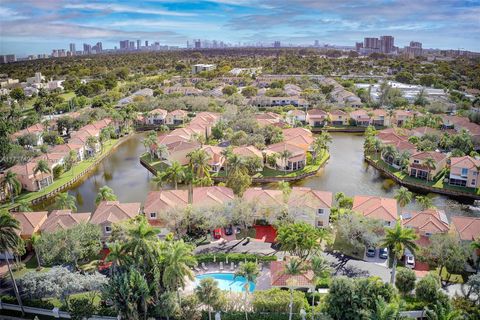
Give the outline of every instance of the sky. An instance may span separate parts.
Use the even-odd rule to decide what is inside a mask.
[[[164,0],[138,1],[132,0],[98,1],[82,0],[0,0],[0,54],[15,53],[19,56],[42,53],[50,54],[52,49],[68,49],[70,43],[76,43],[76,49],[81,50],[83,43],[94,44],[101,40],[104,48],[119,47],[118,41],[124,39],[158,42],[163,45],[177,45],[185,48],[187,42],[197,38],[235,43],[272,43],[277,39],[284,45],[312,45],[316,39],[322,44],[347,45],[351,46],[369,36],[394,35],[396,46],[403,47],[413,40],[422,42],[425,48],[456,49],[480,51],[480,0],[364,0],[213,0],[208,1]]]

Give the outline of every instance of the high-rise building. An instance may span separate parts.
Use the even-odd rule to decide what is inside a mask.
[[[314,45],[316,47],[320,46],[319,45],[319,40],[315,40]]]
[[[364,42],[363,47],[369,49],[380,49],[380,45],[379,40],[378,38],[366,37],[365,39],[364,37]]]
[[[75,43],[70,43],[69,47],[71,55],[75,55],[76,49]]]
[[[86,54],[91,54],[92,49],[91,45],[84,43],[83,46],[83,53]]]
[[[9,54],[5,56],[6,63],[16,62],[17,60],[15,55],[13,54]]]
[[[137,40],[137,50],[140,50],[141,46],[141,40]]]
[[[120,50],[127,50],[129,46],[129,40],[121,40],[120,43]]]
[[[145,47],[148,47],[149,45],[149,41],[147,40],[145,40]]]
[[[194,41],[194,45],[195,49],[199,49],[202,48],[201,40],[199,39],[195,40]]]
[[[129,41],[129,44],[128,49],[132,50],[135,49],[135,42],[133,41]]]
[[[409,46],[406,46],[404,49],[404,55],[409,58],[414,58],[422,55],[423,54],[422,43],[413,41],[411,41]]]
[[[96,45],[96,50],[97,54],[98,52],[102,52],[103,51],[103,47],[102,42],[97,42]]]
[[[281,42],[277,40],[278,41],[274,41],[274,45],[273,43],[274,48],[280,48],[281,46]]]
[[[411,41],[410,43],[410,47],[417,48],[422,48],[422,43],[420,42]]]
[[[355,46],[356,50],[356,51],[360,51],[364,46],[364,43],[362,42],[356,42]]]
[[[392,36],[381,36],[380,38],[380,42],[381,52],[386,54],[391,53],[394,51],[394,37]]]

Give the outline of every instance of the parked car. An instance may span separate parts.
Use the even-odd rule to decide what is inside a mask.
[[[221,228],[218,228],[213,231],[213,235],[214,239],[220,239],[222,235],[222,231]]]
[[[413,255],[407,255],[406,258],[406,266],[413,269],[415,266],[415,259]]]
[[[379,253],[379,257],[383,259],[387,259],[388,257],[388,248],[380,248]]]
[[[373,247],[369,247],[368,249],[367,247],[366,256],[369,257],[375,257],[376,255],[376,249]]]
[[[225,227],[225,235],[229,236],[233,234],[234,231],[232,225],[231,225],[227,227]]]

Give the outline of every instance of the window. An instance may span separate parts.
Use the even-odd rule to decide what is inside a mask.
[[[105,232],[107,233],[111,233],[112,229],[111,226],[105,226]]]
[[[323,227],[324,225],[323,221],[319,220],[317,222],[317,227]]]
[[[427,232],[424,234],[428,237],[430,237],[432,234],[433,233]]]
[[[155,219],[157,216],[156,212],[151,212],[150,214],[150,218],[151,218]]]
[[[415,164],[419,164],[419,160],[415,160],[413,161]]]
[[[318,213],[319,215],[323,215],[324,213],[324,209],[318,209]]]
[[[476,176],[478,175],[478,172],[477,171],[473,171],[473,175]]]
[[[467,176],[468,173],[468,169],[466,168],[462,168],[461,175],[463,176]]]
[[[471,184],[471,185],[475,186],[473,185],[476,185],[476,180],[474,179],[472,179]]]

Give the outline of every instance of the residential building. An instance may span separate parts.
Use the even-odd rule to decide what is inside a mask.
[[[43,224],[39,230],[43,233],[57,232],[56,231],[69,229],[76,226],[81,223],[86,223],[90,220],[91,216],[91,212],[83,213],[74,213],[70,209],[66,210],[55,210],[51,212],[46,220]]]
[[[166,156],[166,161],[168,165],[174,162],[178,162],[182,165],[187,165],[189,162],[188,154],[200,148],[200,144],[198,142],[190,141],[177,141],[179,142],[174,142],[167,145],[168,152]]]
[[[318,109],[310,109],[312,110],[308,110],[306,116],[306,123],[312,127],[323,127],[327,123],[328,117],[328,113],[322,110]]]
[[[267,147],[265,151],[267,158],[273,154],[275,154],[276,158],[276,162],[275,169],[289,171],[293,171],[302,169],[306,164],[306,151],[302,148],[287,142],[281,142],[279,143],[273,144]],[[271,166],[270,165],[267,159],[267,166]],[[284,156],[288,156],[285,158]]]
[[[380,39],[380,44],[381,52],[384,53],[388,54],[393,52],[394,50],[394,37],[392,36],[381,36]]]
[[[397,126],[403,126],[404,124],[415,116],[415,113],[410,111],[404,110],[394,110],[393,112],[393,116],[391,120],[391,123]]]
[[[415,178],[422,179],[429,181],[433,180],[442,170],[446,167],[447,155],[443,153],[432,151],[422,151],[413,154],[409,159],[408,172],[410,176]]]
[[[347,112],[344,111],[339,109],[335,109],[329,112],[329,123],[334,126],[346,126],[349,124],[349,120],[350,118]]]
[[[387,112],[383,109],[375,109],[371,112],[372,114],[372,120],[371,118],[372,125],[377,126],[390,126],[390,119],[387,114]]]
[[[204,150],[209,157],[208,163],[210,167],[210,171],[213,173],[218,173],[224,165],[225,161],[225,157],[222,153],[224,149],[221,147],[208,145],[204,145],[201,149]]]
[[[350,118],[353,123],[358,126],[369,126],[371,123],[371,118],[367,111],[362,109],[360,109],[350,112]]]
[[[40,145],[43,144],[43,133],[46,129],[42,124],[38,123],[38,124],[33,125],[22,130],[16,132],[12,134],[12,138],[17,139],[28,134],[34,135],[36,138],[36,145]]]
[[[24,164],[18,164],[10,168],[9,170],[17,174],[17,178],[20,182],[22,186],[22,189],[29,191],[38,191],[48,186],[53,183],[53,175],[49,172],[45,173],[41,172],[33,173],[37,165],[37,162],[31,161]]]
[[[145,124],[152,125],[161,125],[165,124],[167,115],[168,113],[167,111],[163,109],[158,108],[151,111],[150,111],[145,115],[144,120]]]
[[[185,96],[197,96],[202,95],[203,91],[194,87],[193,87],[173,86],[171,87],[164,87],[163,90],[164,94],[179,94]]]
[[[290,125],[294,125],[298,122],[305,123],[306,121],[306,113],[303,111],[298,109],[294,109],[287,112],[287,121]]]
[[[48,213],[46,210],[41,212],[16,212],[12,214],[15,219],[19,222],[20,227],[18,231],[19,234],[22,239],[26,240],[31,238],[33,234],[38,234],[42,225],[46,220]]]
[[[254,146],[240,146],[232,149],[232,153],[244,158],[258,158],[261,162],[263,167],[263,153],[258,149]],[[263,169],[264,168],[260,168],[259,171]]]
[[[255,115],[255,117],[257,121],[260,126],[274,125],[278,125],[284,122],[282,118],[279,114],[271,112],[265,112],[267,113],[262,113]]]
[[[290,105],[300,108],[308,108],[309,104],[306,100],[298,96],[274,97],[263,96],[259,95],[250,99],[249,104],[259,107],[285,106]]]
[[[209,187],[201,187],[193,188],[192,192],[189,196],[189,190],[168,190],[152,191],[148,193],[143,210],[147,219],[151,224],[158,225],[164,225],[172,222],[169,218],[169,211],[176,209],[186,208],[189,204],[196,208],[209,208],[222,207],[234,201],[233,191],[229,188],[217,186],[211,186]]]
[[[368,218],[382,220],[386,226],[393,226],[396,222],[398,218],[398,212],[397,201],[392,198],[386,198],[375,196],[354,196],[353,201],[353,205],[352,210],[361,214]]]
[[[479,185],[478,177],[480,169],[480,160],[474,158],[469,156],[464,156],[462,157],[452,157],[450,160],[450,169],[449,184],[452,185],[465,187],[472,188],[477,188]]]
[[[192,74],[196,74],[200,72],[208,71],[212,71],[216,69],[216,65],[214,64],[197,64],[192,66]]]
[[[448,233],[450,229],[449,221],[444,211],[440,210],[436,208],[428,209],[419,212],[403,213],[401,216],[403,226],[406,227],[415,229],[417,233],[421,236],[429,237],[434,234],[444,233]]]
[[[165,123],[168,125],[175,125],[173,126],[183,125],[186,121],[188,116],[188,112],[181,110],[178,109],[168,113],[165,119]]]
[[[476,240],[480,237],[480,217],[455,216],[450,219],[452,219],[453,230],[460,240],[467,242],[470,242]]]
[[[98,206],[92,216],[89,222],[100,226],[102,231],[102,238],[103,240],[107,239],[110,235],[112,231],[113,224],[133,218],[140,213],[140,203],[121,203],[118,201],[102,201]]]
[[[307,187],[293,187],[287,199],[281,189],[264,189],[256,187],[254,188],[248,188],[243,195],[243,199],[254,206],[255,214],[257,219],[266,221],[270,223],[275,217],[272,216],[273,213],[282,208],[287,204],[289,213],[295,220],[300,220],[311,224],[317,227],[325,227],[329,226],[330,211],[332,206],[333,196],[331,192],[315,190]]]

